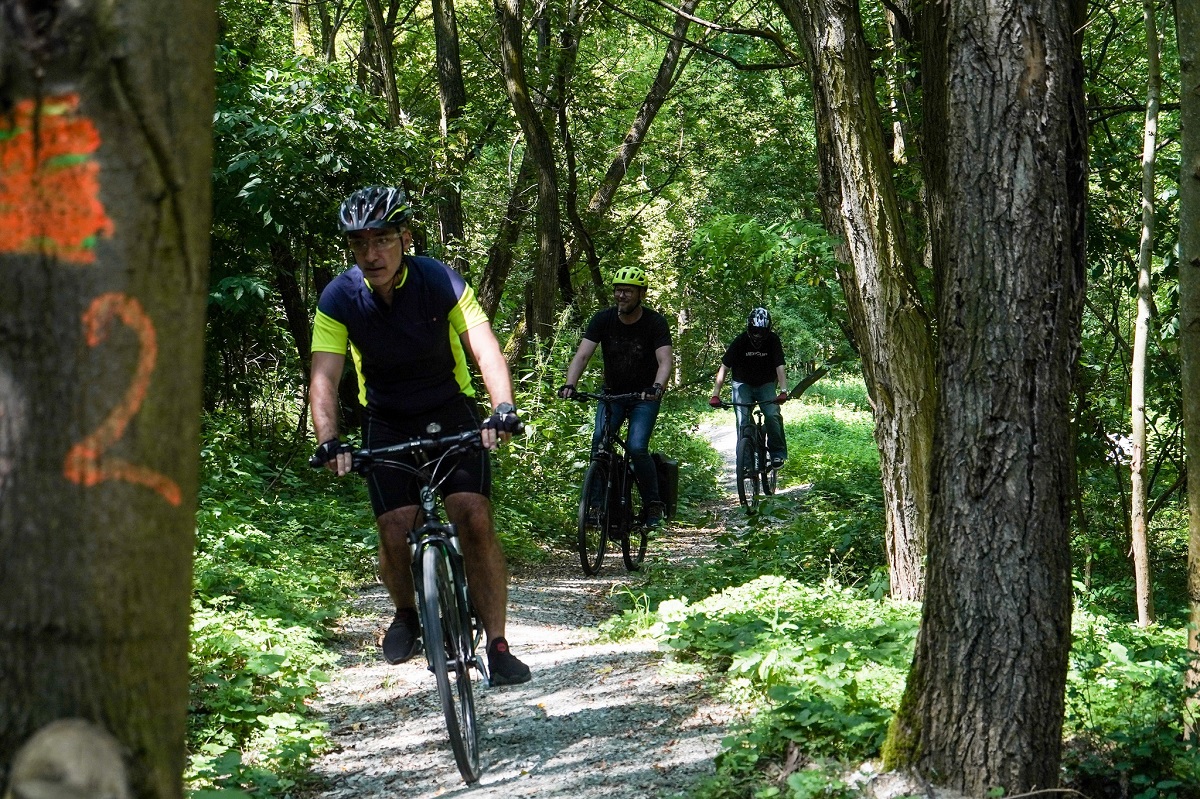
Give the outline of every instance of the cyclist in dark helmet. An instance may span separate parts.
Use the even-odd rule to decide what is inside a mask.
[[[732,398],[735,403],[766,402],[774,399],[775,403],[761,405],[767,437],[768,449],[774,469],[782,466],[787,456],[787,448],[780,405],[788,399],[784,354],[779,336],[772,330],[771,316],[765,307],[755,307],[749,315],[746,328],[727,348],[717,373],[710,405],[719,408],[721,390],[728,371],[732,370]],[[735,419],[738,431],[750,421],[750,408],[735,407]]]
[[[360,402],[365,407],[364,446],[375,449],[426,435],[427,425],[438,422],[445,434],[481,427],[484,446],[492,450],[519,428],[509,370],[493,331],[472,290],[458,274],[440,261],[410,253],[412,208],[402,189],[374,186],[355,191],[342,203],[337,219],[355,263],[327,286],[320,298],[314,322],[310,399],[319,455],[340,477],[350,470],[350,448],[339,440],[337,391],[348,348],[358,376]],[[510,653],[506,639],[507,571],[491,518],[489,461],[486,452],[464,458],[442,488],[447,514],[458,527],[475,605],[487,634],[490,672],[494,684],[522,683],[531,678],[529,668]],[[388,663],[405,662],[419,651],[419,629],[407,536],[420,510],[417,480],[400,469],[380,467],[370,473],[368,488],[380,533],[379,571],[397,610],[381,644]],[[481,425],[467,355],[473,358],[495,410]]]
[[[567,370],[565,385],[559,389],[559,397],[568,399],[574,396],[576,386],[597,346],[602,349],[605,390],[615,394],[640,393],[642,398],[613,404],[614,429],[619,428],[625,417],[629,419],[627,444],[637,483],[646,506],[646,525],[654,527],[662,524],[666,506],[660,495],[656,468],[649,451],[649,443],[658,414],[664,386],[672,369],[672,344],[669,326],[665,317],[642,304],[649,285],[644,271],[635,265],[617,269],[612,279],[615,305],[596,313],[590,321],[576,353]],[[598,402],[592,446],[593,455],[599,447],[607,406]]]

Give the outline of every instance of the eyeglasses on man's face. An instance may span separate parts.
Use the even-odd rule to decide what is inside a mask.
[[[628,286],[620,286],[612,288],[614,295],[621,296],[635,296],[638,290],[636,287]]]
[[[348,246],[355,255],[364,255],[369,254],[372,250],[383,251],[387,251],[399,244],[401,237],[398,235],[387,235],[373,238],[352,238],[348,239]]]

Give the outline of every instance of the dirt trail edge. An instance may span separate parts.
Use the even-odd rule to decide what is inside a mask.
[[[700,673],[647,642],[606,643],[598,640],[596,625],[616,612],[611,593],[639,585],[641,577],[625,572],[619,553],[610,551],[598,578],[583,578],[577,558],[566,554],[526,572],[515,572],[510,587],[507,636],[514,650],[534,671],[531,683],[492,689],[476,681],[477,716],[481,730],[482,777],[474,787],[463,784],[450,751],[433,677],[421,657],[395,667],[383,662],[377,641],[393,609],[382,586],[367,586],[339,631],[340,661],[316,703],[328,723],[337,749],[316,761],[313,771],[324,784],[308,797],[327,799],[364,799],[368,797],[534,797],[582,799],[643,799],[678,795],[713,772],[713,760],[735,711],[706,693]],[[652,538],[648,557],[682,564],[704,554],[716,531],[671,527]]]

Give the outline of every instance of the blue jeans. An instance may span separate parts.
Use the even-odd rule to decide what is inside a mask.
[[[761,405],[763,414],[769,455],[773,459],[787,460],[787,447],[780,405],[774,403]],[[752,401],[766,402],[774,399],[778,396],[774,384],[770,383],[754,386],[734,381],[732,385],[732,398],[735,403],[748,403]],[[752,423],[752,408],[735,407],[736,422],[739,435],[744,425]]]
[[[614,430],[618,430],[625,419],[629,420],[626,442],[628,452],[643,501],[647,505],[660,500],[657,472],[648,448],[660,406],[661,401],[628,400],[610,403],[598,403],[592,443],[592,454],[596,455],[601,445],[601,436],[608,407],[612,409],[611,423]]]

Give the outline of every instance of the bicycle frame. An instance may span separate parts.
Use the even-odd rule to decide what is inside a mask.
[[[744,464],[739,457],[737,483],[739,499],[751,514],[757,511],[759,489],[768,495],[774,494],[776,469],[771,466],[767,451],[765,419],[761,406],[765,404],[778,404],[777,400],[760,401],[755,400],[749,403],[729,402],[722,402],[720,407],[751,409],[750,419],[738,429],[738,442],[736,449],[740,451],[742,442],[747,441],[753,458],[753,463]]]
[[[479,780],[478,737],[469,669],[475,668],[486,682],[490,676],[478,649],[485,633],[470,601],[463,555],[455,524],[443,521],[436,492],[457,466],[457,457],[481,446],[478,429],[439,438],[418,439],[374,450],[362,449],[352,451],[352,470],[364,476],[379,464],[406,470],[420,481],[420,519],[408,533],[413,578],[429,670],[435,675],[451,744],[460,773],[469,784]],[[427,459],[416,466],[400,458],[410,454],[423,454]],[[427,432],[436,436],[441,428],[432,424]],[[318,467],[324,465],[314,455],[309,464]],[[426,559],[431,567],[426,573]]]
[[[641,399],[641,393],[631,393],[616,395],[595,394],[586,392],[577,392],[577,396],[603,403],[610,409],[605,415],[604,424],[601,430],[599,450],[592,456],[592,461],[607,459],[612,467],[608,471],[609,480],[606,489],[604,501],[609,502],[614,495],[612,491],[616,487],[621,510],[624,510],[626,481],[633,479],[627,442],[620,436],[618,427],[612,424],[611,406],[618,401]]]
[[[591,399],[605,404],[606,408],[599,434],[597,451],[593,455],[582,489],[579,529],[579,550],[584,573],[590,575],[598,574],[608,539],[619,539],[626,568],[631,571],[638,570],[645,554],[647,531],[637,525],[642,519],[633,502],[633,489],[636,483],[627,442],[619,433],[619,426],[613,423],[612,405],[619,401],[643,399],[640,393],[613,395],[576,392],[576,397],[582,400]],[[589,523],[584,519],[592,500],[598,494],[603,507],[597,524]],[[593,483],[596,464],[605,464],[603,491],[597,492]]]

